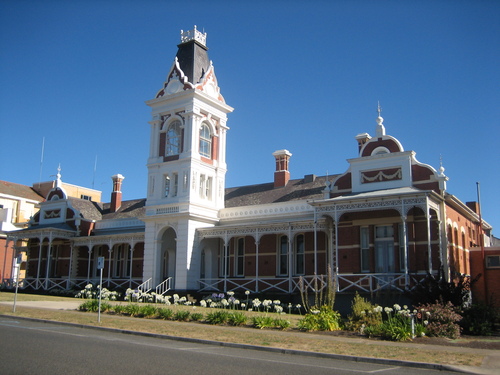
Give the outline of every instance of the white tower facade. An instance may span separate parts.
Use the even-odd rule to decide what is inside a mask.
[[[146,102],[152,112],[150,147],[148,162],[148,185],[145,222],[146,226],[144,264],[144,280],[150,279],[156,286],[170,277],[176,290],[195,290],[200,268],[200,255],[196,251],[195,233],[197,228],[215,225],[218,220],[218,211],[224,207],[224,198],[226,166],[226,149],[227,115],[234,109],[227,105],[220,92],[212,63],[208,58],[206,43],[206,34],[195,29],[181,33],[181,42],[178,46],[178,51],[163,87],[152,100]]]

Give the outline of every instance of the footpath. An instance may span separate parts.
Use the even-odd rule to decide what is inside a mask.
[[[419,363],[413,362],[410,364],[414,367],[430,368],[447,370],[462,373],[490,375],[500,375],[500,350],[470,348],[461,346],[454,347],[439,345],[417,344],[413,343],[382,341],[377,341],[376,345],[392,346],[396,349],[399,347],[410,347],[417,350],[421,349],[446,352],[469,353],[473,353],[485,357],[480,367],[464,366],[437,365],[426,363]],[[18,301],[16,306],[59,310],[76,310],[80,305],[82,301],[66,301],[62,302],[56,301]],[[331,355],[332,358],[342,358],[360,361],[378,363],[391,363],[405,366],[405,361],[362,357],[356,357],[340,355]],[[334,341],[341,341],[353,343],[357,342],[361,342],[362,339],[338,336],[332,336],[330,339]],[[306,353],[309,355],[316,355],[324,357],[330,356],[323,353]],[[245,345],[235,344],[234,346],[253,348],[253,346],[249,345]],[[0,304],[12,306],[12,302],[0,302]],[[197,340],[200,342],[210,343],[210,340]],[[294,351],[288,349],[282,351],[289,353]],[[89,328],[96,329],[102,329],[94,326],[89,326]],[[295,354],[306,354],[298,350]],[[288,334],[293,335],[298,333],[290,332]],[[265,350],[271,350],[267,346]],[[167,338],[172,339],[171,335]],[[145,334],[139,332],[136,334]],[[286,334],[286,331],[282,333]]]

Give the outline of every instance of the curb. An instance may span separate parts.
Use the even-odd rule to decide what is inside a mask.
[[[66,326],[104,331],[131,335],[149,337],[179,341],[196,343],[208,345],[244,349],[248,349],[293,355],[332,359],[356,362],[369,363],[426,369],[443,371],[442,370],[460,373],[481,374],[481,369],[478,368],[479,371],[471,371],[456,366],[428,363],[367,357],[353,356],[336,354],[313,352],[299,350],[267,347],[255,345],[221,342],[203,339],[191,338],[128,330],[65,322],[60,322],[34,318],[19,317],[10,315],[0,315],[0,317],[5,318],[23,320],[51,324],[56,324]]]

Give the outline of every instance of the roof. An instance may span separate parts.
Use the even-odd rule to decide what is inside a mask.
[[[274,188],[274,183],[267,183],[230,188],[225,189],[225,207],[228,208],[251,205],[255,205],[275,203],[299,200],[304,200],[323,199],[323,191],[326,186],[326,182],[327,178],[334,178],[335,176],[326,177],[328,176],[317,177],[313,175],[308,175],[301,179],[297,179],[289,180],[285,187]]]
[[[71,202],[71,206],[77,210],[82,214],[83,218],[90,220],[102,220],[102,203],[99,203],[88,200],[70,197],[67,198]]]
[[[0,194],[4,194],[13,196],[23,198],[40,202],[45,199],[39,194],[35,192],[32,187],[20,184],[18,184],[6,181],[0,180]]]
[[[137,218],[145,216],[145,210],[146,198],[124,201],[123,200],[119,209],[115,212],[110,212],[110,203],[106,203],[103,205],[102,218],[104,220],[118,219],[125,218]]]

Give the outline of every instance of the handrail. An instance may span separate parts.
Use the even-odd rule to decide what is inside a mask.
[[[156,294],[163,295],[168,292],[171,288],[172,282],[172,277],[166,278],[163,282],[156,286]]]
[[[152,278],[149,278],[137,287],[137,289],[143,293],[145,293],[149,292],[152,288]]]

